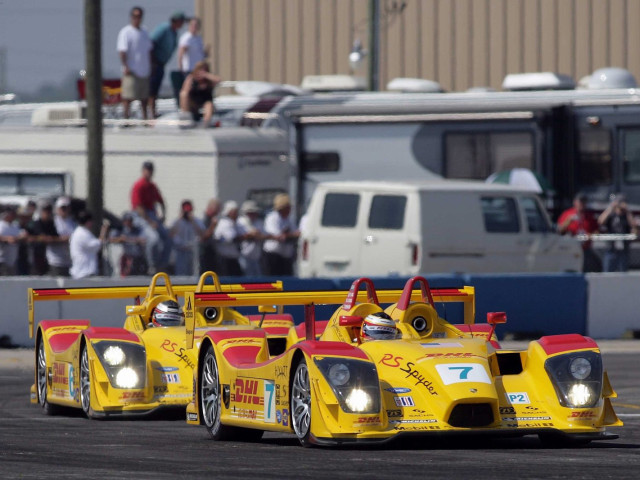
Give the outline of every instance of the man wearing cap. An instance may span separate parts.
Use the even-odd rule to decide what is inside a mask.
[[[240,252],[239,245],[245,238],[237,224],[237,220],[239,212],[238,204],[234,201],[226,201],[223,206],[222,213],[214,232],[214,237],[216,241],[216,248],[218,264],[218,272],[220,275],[233,276],[242,276],[242,271],[239,262]]]
[[[273,276],[289,276],[293,275],[293,268],[295,257],[295,249],[297,240],[299,236],[299,232],[290,218],[291,208],[290,200],[288,194],[279,194],[274,197],[273,210],[265,218],[264,228],[267,239],[264,243],[266,274]]]
[[[262,274],[261,266],[262,254],[262,241],[264,237],[263,230],[263,223],[260,217],[260,210],[256,202],[252,200],[246,200],[242,205],[240,209],[240,216],[238,219],[238,225],[245,237],[240,246],[240,255],[239,260],[245,276],[258,276]]]
[[[574,197],[573,207],[566,210],[561,214],[558,220],[558,232],[563,235],[568,233],[572,236],[581,235],[585,235],[589,236],[598,231],[598,224],[595,217],[591,211],[587,210],[586,205],[587,197],[583,194],[579,194]],[[602,262],[592,247],[591,241],[588,237],[587,240],[582,241],[583,257],[583,272],[602,271]]]
[[[154,164],[150,161],[144,161],[142,168],[142,177],[134,183],[131,192],[131,200],[132,210],[144,221],[147,244],[147,259],[151,267],[157,271],[165,271],[171,252],[171,240],[168,233],[163,224],[166,210],[163,198],[157,186],[152,180],[154,172]],[[156,212],[159,207],[161,213]]]
[[[169,21],[164,22],[156,27],[151,34],[151,39],[153,43],[151,62],[150,93],[149,100],[152,118],[157,118],[156,101],[164,76],[165,66],[172,56],[177,46],[178,40],[177,32],[181,29],[186,19],[184,12],[178,10],[170,17]]]
[[[76,224],[71,217],[70,204],[70,198],[62,196],[56,200],[55,207],[54,224],[57,236],[52,235],[47,246],[46,253],[47,261],[49,265],[49,274],[56,276],[69,276],[69,270],[72,264],[69,246],[69,242],[71,235],[76,228]]]
[[[194,275],[194,264],[195,254],[199,244],[199,240],[206,230],[203,223],[193,215],[193,206],[191,200],[184,200],[181,205],[180,217],[174,223],[171,228],[170,233],[173,243],[175,258],[175,275]]]

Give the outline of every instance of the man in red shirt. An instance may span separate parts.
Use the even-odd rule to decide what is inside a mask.
[[[142,167],[142,177],[136,181],[131,190],[131,201],[132,209],[144,222],[143,228],[145,232],[147,251],[147,261],[154,271],[166,271],[171,251],[171,239],[163,224],[166,210],[163,198],[157,186],[152,180],[155,165],[150,161],[145,161]],[[160,215],[157,214],[159,205]]]
[[[558,233],[563,234],[568,233],[572,236],[583,234],[590,235],[598,232],[598,224],[596,219],[591,211],[586,210],[586,195],[579,194],[574,198],[573,207],[566,210],[561,214],[558,220]],[[596,271],[602,271],[602,262],[591,246],[591,240],[587,239],[582,241],[583,255],[583,272]]]

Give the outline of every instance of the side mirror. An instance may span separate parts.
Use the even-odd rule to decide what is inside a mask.
[[[487,323],[494,326],[498,324],[503,324],[507,322],[507,317],[505,312],[488,312],[487,315]]]
[[[277,313],[278,308],[274,305],[261,305],[258,307],[258,311],[261,313]]]

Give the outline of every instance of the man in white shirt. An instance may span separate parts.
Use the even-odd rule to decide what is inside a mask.
[[[71,236],[70,245],[72,264],[70,271],[71,275],[74,279],[83,278],[98,274],[98,259],[97,255],[101,248],[106,238],[109,226],[108,222],[103,223],[98,239],[90,230],[93,218],[89,212],[81,212],[78,216],[78,225]]]
[[[238,224],[242,233],[248,238],[242,241],[240,248],[240,256],[239,260],[242,268],[246,276],[258,276],[262,274],[261,263],[262,255],[263,223],[260,217],[260,209],[254,200],[246,200],[242,205],[240,211],[241,215],[238,220]]]
[[[274,209],[265,217],[264,228],[267,239],[264,243],[265,263],[267,270],[267,275],[276,276],[289,276],[293,275],[293,266],[295,258],[295,253],[296,243],[299,236],[299,232],[296,228],[294,222],[290,219],[291,207],[289,196],[286,194],[277,194],[274,199]]]
[[[239,211],[238,204],[233,201],[226,201],[223,207],[222,213],[214,232],[214,237],[216,241],[216,252],[218,256],[218,272],[221,275],[234,276],[242,276],[242,270],[239,263],[240,252],[239,245],[244,238],[237,223]]]
[[[148,118],[147,113],[149,90],[149,79],[151,71],[151,53],[153,46],[151,39],[146,30],[141,26],[143,14],[143,10],[139,7],[133,7],[130,13],[131,23],[120,30],[117,40],[117,48],[122,66],[122,88],[121,95],[125,118],[129,118],[130,105],[133,100],[140,100],[144,119]]]
[[[69,276],[69,270],[71,266],[71,258],[69,248],[69,240],[76,227],[75,223],[71,217],[70,204],[70,199],[67,197],[60,197],[56,200],[55,207],[54,225],[58,236],[51,239],[46,248],[46,256],[49,267],[49,274],[56,276]]]
[[[14,222],[16,218],[16,211],[11,207],[0,215],[0,276],[15,275],[15,269],[18,253],[18,242],[26,236],[26,232],[20,229]]]
[[[204,46],[202,37],[199,35],[200,25],[200,20],[195,17],[190,19],[188,31],[181,35],[179,42],[178,55],[178,68],[185,76],[189,73],[193,71],[195,64],[203,60],[209,55],[209,48]]]

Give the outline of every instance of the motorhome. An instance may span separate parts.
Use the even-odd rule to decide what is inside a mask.
[[[578,240],[555,233],[543,206],[534,192],[506,185],[490,185],[481,182],[443,180],[432,182],[328,182],[317,185],[302,226],[297,270],[301,277],[372,276],[408,276],[420,273],[481,272],[551,272],[580,271],[582,267],[582,250]]]

